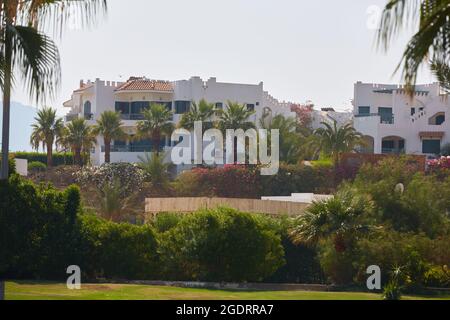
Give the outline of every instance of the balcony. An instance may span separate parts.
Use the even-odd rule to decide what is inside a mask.
[[[355,118],[374,117],[380,117],[380,123],[383,124],[394,124],[394,116],[391,114],[370,113],[363,113],[361,114],[355,114]]]
[[[134,114],[125,114],[121,113],[120,115],[122,120],[143,120],[144,118],[143,114],[142,113]]]
[[[391,148],[382,148],[382,154],[391,154],[396,155],[405,154],[405,149]]]

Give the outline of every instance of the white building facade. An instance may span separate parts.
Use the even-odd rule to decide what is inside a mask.
[[[447,95],[442,92],[439,84],[417,85],[413,96],[409,95],[402,86],[394,85],[372,84],[357,82],[354,87],[354,128],[364,135],[367,143],[364,151],[377,154],[409,154],[435,156],[440,154],[441,147],[445,144],[450,142],[450,124],[447,118],[450,110],[450,101]]]
[[[193,77],[188,80],[171,81],[152,80],[142,77],[132,77],[126,82],[114,82],[97,79],[92,82],[80,82],[80,87],[74,91],[70,100],[64,103],[64,107],[71,109],[66,116],[66,121],[81,117],[85,118],[93,126],[100,117],[101,113],[108,110],[120,112],[125,132],[132,137],[135,133],[138,121],[142,119],[142,111],[152,103],[165,104],[173,113],[173,123],[177,124],[184,113],[188,112],[192,102],[197,102],[204,99],[210,103],[214,103],[217,109],[226,108],[228,101],[237,102],[245,105],[249,109],[254,110],[255,114],[249,119],[257,124],[265,112],[274,116],[279,114],[289,117],[295,117],[295,113],[291,112],[291,103],[279,101],[271,96],[263,87],[263,83],[255,84],[246,84],[224,83],[219,82],[214,78],[204,81],[199,77]],[[111,151],[111,162],[139,162],[146,152],[152,152],[151,141],[137,141],[131,139],[127,141],[113,141]],[[92,150],[91,161],[93,165],[101,165],[104,161],[104,143],[102,137],[98,137],[96,147]],[[163,146],[166,152],[171,149],[170,137],[166,137]]]

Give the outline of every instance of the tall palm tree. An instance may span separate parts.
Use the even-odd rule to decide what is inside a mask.
[[[249,129],[257,128],[256,127],[255,123],[249,120],[250,116],[252,116],[256,112],[248,109],[246,105],[237,103],[237,102],[228,101],[226,109],[218,111],[219,120],[218,125],[219,129],[226,135],[226,130],[231,129],[236,130],[241,129],[245,131]],[[238,147],[237,140],[235,137],[233,155],[235,161],[237,161],[238,155]]]
[[[441,61],[448,64],[450,60],[449,52],[450,48],[450,41],[449,37],[450,25],[450,0],[389,0],[385,7],[382,16],[380,30],[378,36],[378,45],[379,43],[386,51],[393,40],[403,28],[412,25],[417,26],[417,31],[409,41],[405,50],[401,61],[397,69],[403,68],[403,77],[411,93],[416,80],[418,71],[421,64],[431,59]]]
[[[82,157],[82,152],[90,152],[90,150],[96,142],[96,137],[91,128],[87,123],[85,119],[79,118],[71,121],[65,128],[63,141],[72,151],[74,155],[74,160],[76,164],[81,166],[83,164]]]
[[[63,128],[64,127],[62,118],[57,118],[56,114],[56,110],[49,107],[46,107],[38,111],[36,119],[36,123],[32,125],[33,130],[31,135],[30,142],[34,149],[38,150],[40,145],[42,142],[43,147],[47,149],[47,166],[50,167],[53,165],[52,158],[54,145],[62,134]]]
[[[151,104],[149,109],[144,110],[143,115],[144,119],[138,122],[137,127],[137,132],[136,139],[152,139],[154,151],[159,155],[161,148],[160,146],[162,138],[164,134],[170,135],[174,128],[172,121],[173,114],[165,105],[157,104]]]
[[[0,5],[0,86],[3,92],[2,156],[2,163],[0,171],[0,180],[8,179],[8,160],[9,146],[11,90],[15,80],[13,76],[17,75],[22,81],[30,96],[37,101],[43,101],[47,95],[53,96],[58,88],[60,76],[60,61],[58,49],[53,41],[41,31],[51,26],[56,30],[61,29],[70,18],[76,15],[81,17],[80,22],[90,24],[95,20],[96,14],[99,10],[106,10],[106,0],[3,0]]]
[[[241,104],[234,102],[228,101],[226,109],[219,112],[219,123],[218,125],[221,130],[224,131],[228,129],[235,129],[233,130],[241,129],[246,130],[251,128],[255,128],[255,123],[249,120],[250,116],[254,115],[256,111],[249,110],[246,105]]]
[[[215,111],[215,105],[212,103],[208,103],[205,99],[201,99],[198,104],[192,101],[192,106],[189,112],[185,113],[180,120],[179,127],[185,129],[190,130],[194,129],[194,123],[197,121],[201,121],[203,124],[203,129],[206,130],[212,128],[212,118],[216,112]]]
[[[112,139],[117,140],[126,139],[127,135],[122,128],[122,122],[119,113],[112,111],[106,111],[101,114],[99,121],[97,119],[97,125],[93,129],[93,133],[97,135],[99,134],[103,136],[104,140],[105,150],[105,163],[110,163],[111,143]]]
[[[316,130],[315,133],[318,139],[319,146],[321,150],[331,156],[333,160],[334,165],[336,169],[339,165],[340,161],[340,155],[346,152],[350,152],[354,150],[356,146],[363,145],[362,135],[356,131],[350,123],[344,125],[339,127],[335,120],[332,125],[326,122],[322,122],[323,127]]]

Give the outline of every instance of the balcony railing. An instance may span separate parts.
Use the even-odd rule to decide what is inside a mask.
[[[382,154],[403,154],[405,153],[405,149],[393,148],[382,148]]]
[[[144,118],[143,114],[141,113],[137,114],[120,114],[122,120],[143,120]]]
[[[132,145],[116,146],[112,145],[110,150],[115,153],[118,152],[151,152],[155,151],[152,145]],[[105,146],[101,146],[101,152],[105,152]],[[162,149],[167,146],[162,144],[160,149]]]
[[[357,114],[356,113],[355,118],[372,117],[376,117],[376,116],[380,117],[380,123],[383,124],[394,124],[394,116],[392,115],[386,115],[378,113],[370,113],[364,114],[364,113],[362,114]]]

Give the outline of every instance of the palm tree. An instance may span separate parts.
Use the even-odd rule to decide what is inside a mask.
[[[47,149],[47,166],[50,167],[53,165],[52,159],[53,151],[53,147],[54,143],[58,141],[59,138],[62,134],[63,128],[63,122],[61,118],[57,118],[56,114],[56,110],[49,107],[47,107],[38,111],[36,119],[36,123],[32,125],[33,130],[31,135],[30,142],[34,149],[38,150],[41,143],[42,143],[43,147]]]
[[[226,130],[231,129],[236,130],[241,129],[245,131],[249,129],[253,129],[256,128],[255,123],[249,120],[250,116],[252,116],[256,112],[248,109],[246,105],[241,104],[234,102],[228,101],[226,109],[218,111],[219,119],[218,126],[221,131],[226,135]],[[238,156],[237,143],[237,139],[235,139],[234,146],[234,161],[237,161]]]
[[[264,117],[260,119],[260,126],[265,129],[270,133],[270,130],[276,129],[279,130],[279,148],[280,160],[290,164],[298,163],[300,159],[303,150],[303,146],[305,142],[306,138],[299,132],[298,128],[298,124],[296,119],[292,117],[287,118],[282,115],[276,115],[272,120],[268,120]]]
[[[99,10],[106,10],[106,0],[30,0],[26,1],[14,0],[6,0],[1,2],[0,11],[0,86],[3,92],[2,155],[2,163],[0,173],[0,180],[8,179],[8,164],[10,121],[10,107],[11,91],[13,84],[13,75],[17,75],[21,79],[31,98],[37,101],[43,101],[47,94],[53,97],[58,88],[60,76],[60,60],[58,50],[54,42],[40,31],[50,27],[58,29],[65,25],[67,19],[77,15],[81,16],[81,22],[91,24]]]
[[[441,87],[443,89],[448,93],[450,93],[450,66],[442,61],[435,60],[431,62],[431,70],[438,80]]]
[[[337,252],[343,252],[349,248],[353,239],[361,232],[365,232],[369,230],[368,224],[365,222],[366,216],[373,208],[372,202],[364,196],[357,196],[349,190],[342,191],[332,198],[321,202],[314,202],[305,212],[305,213],[297,218],[295,226],[290,233],[291,238],[295,244],[316,245],[319,241],[331,238]]]
[[[421,64],[429,59],[441,61],[448,64],[450,57],[448,53],[450,49],[450,43],[448,38],[450,27],[450,0],[390,0],[385,7],[382,16],[380,30],[378,36],[378,44],[387,50],[393,39],[397,36],[401,29],[412,24],[417,24],[418,30],[409,41],[397,70],[403,65],[403,77],[411,93],[416,81],[418,70]]]
[[[110,163],[111,143],[112,139],[117,140],[125,139],[128,135],[121,129],[122,123],[119,113],[112,111],[106,111],[101,114],[99,121],[97,119],[97,125],[93,129],[93,133],[97,135],[99,134],[103,136],[104,140],[105,150],[105,163]]]
[[[228,101],[226,109],[218,112],[219,116],[219,122],[218,126],[222,131],[226,131],[228,129],[235,129],[233,130],[241,129],[246,130],[251,128],[255,128],[255,123],[249,120],[249,119],[256,111],[249,110],[246,105]]]
[[[154,187],[159,187],[163,188],[167,187],[167,182],[168,184],[170,174],[169,171],[170,164],[164,162],[165,155],[156,153],[152,155],[148,153],[145,153],[145,157],[137,156],[142,163],[139,163],[139,167],[144,170],[149,177],[151,182]]]
[[[162,136],[166,134],[169,135],[173,131],[174,127],[172,120],[173,113],[167,109],[165,105],[157,104],[151,104],[150,108],[144,111],[143,114],[144,119],[138,122],[137,127],[137,139],[151,139],[153,143],[154,149],[158,155],[161,149],[160,147]]]
[[[90,152],[90,150],[96,142],[96,137],[91,128],[87,123],[85,119],[81,118],[72,120],[65,128],[64,136],[63,140],[66,145],[70,147],[70,148],[74,154],[74,160],[76,164],[81,166],[83,164],[82,157],[82,152]]]
[[[205,99],[201,99],[198,104],[192,101],[192,106],[189,112],[185,113],[182,117],[179,124],[179,128],[183,128],[189,130],[194,129],[194,123],[197,121],[201,121],[203,124],[203,129],[206,130],[212,127],[211,117],[212,118],[216,112],[215,109],[215,105],[212,103],[208,103]]]
[[[326,122],[322,122],[323,127],[316,130],[315,133],[318,139],[319,146],[323,152],[331,156],[336,170],[340,163],[340,155],[346,152],[350,152],[354,150],[356,146],[365,144],[363,142],[362,135],[356,131],[350,123],[346,124],[343,126],[338,127],[337,123],[335,120],[332,126]]]

